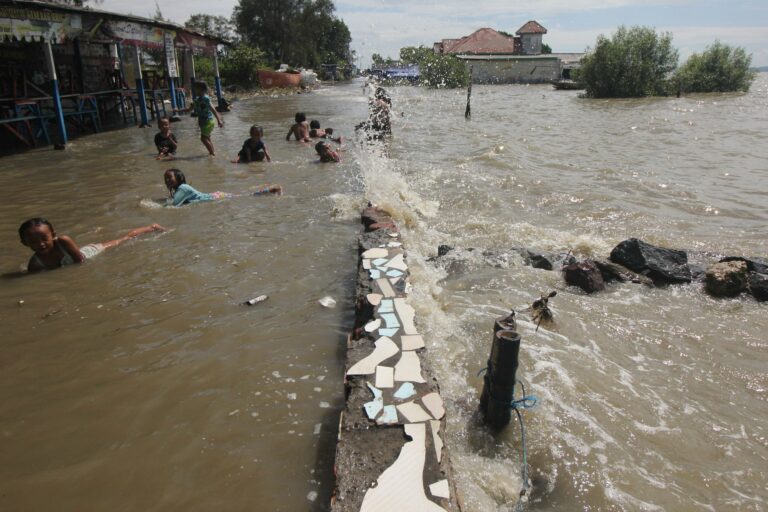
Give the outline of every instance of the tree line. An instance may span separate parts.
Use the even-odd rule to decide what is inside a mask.
[[[693,53],[682,66],[678,67],[679,53],[672,45],[672,33],[658,33],[652,28],[637,26],[628,28],[621,25],[611,38],[600,34],[594,47],[581,59],[581,66],[574,78],[585,83],[586,96],[597,98],[663,96],[682,93],[748,91],[756,73],[751,68],[751,58],[742,47],[732,47],[717,40],[701,53]]]

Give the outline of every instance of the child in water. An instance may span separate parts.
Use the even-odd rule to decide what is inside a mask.
[[[326,141],[321,141],[316,144],[315,149],[320,157],[320,162],[326,163],[331,162],[340,162],[340,158],[339,154],[335,151],[331,149],[330,145]]]
[[[278,185],[263,185],[258,191],[251,194],[235,194],[217,191],[212,193],[203,193],[198,191],[186,183],[186,179],[184,173],[178,169],[167,169],[164,174],[164,180],[169,192],[170,198],[166,206],[173,206],[177,207],[187,204],[233,198],[242,195],[247,195],[256,196],[270,194],[282,195],[282,187]]]
[[[331,128],[321,129],[320,121],[316,120],[312,120],[309,125],[310,128],[309,133],[310,138],[325,138],[342,145],[342,137],[333,138],[333,129]]]
[[[201,133],[201,141],[208,151],[210,156],[215,156],[215,150],[211,139],[211,135],[217,122],[220,129],[224,126],[219,114],[211,102],[208,92],[208,85],[204,82],[199,81],[194,83],[194,87],[196,97],[193,102],[193,109],[196,114]],[[214,122],[215,117],[216,123]]]
[[[267,162],[271,162],[271,158],[262,139],[263,135],[263,128],[254,124],[250,129],[250,138],[245,141],[241,150],[238,154],[238,157],[231,163],[247,163],[257,161],[263,161],[265,158]]]
[[[27,269],[30,273],[58,268],[62,266],[79,263],[95,256],[105,250],[119,245],[126,241],[154,231],[166,231],[160,224],[154,224],[134,229],[122,237],[117,239],[101,243],[91,244],[80,247],[75,243],[73,239],[65,235],[57,236],[52,224],[45,219],[40,217],[30,219],[22,223],[18,231],[22,244],[33,250],[34,254],[28,262]]]
[[[297,141],[310,142],[309,133],[309,127],[306,119],[306,115],[302,112],[297,112],[295,115],[295,123],[290,128],[286,137],[286,141],[290,140],[292,134]]]
[[[173,160],[178,146],[176,137],[171,131],[170,120],[164,117],[158,120],[158,124],[159,132],[155,135],[154,142],[158,150],[157,160]]]

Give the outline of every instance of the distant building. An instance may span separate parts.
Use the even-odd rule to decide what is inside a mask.
[[[542,54],[543,36],[548,30],[536,21],[531,20],[519,28],[513,38],[490,28],[482,28],[467,36],[456,39],[444,39],[433,44],[433,51],[438,54],[452,54],[466,63],[472,74],[471,78],[473,83],[543,83],[569,76],[571,70],[577,67],[582,54]]]
[[[542,53],[542,44],[543,34],[547,33],[546,29],[536,21],[529,21],[516,31],[516,35],[519,36],[521,53],[525,55],[538,55]]]

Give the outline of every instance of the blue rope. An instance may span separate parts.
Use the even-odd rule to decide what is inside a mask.
[[[522,498],[526,496],[529,488],[529,484],[527,458],[527,453],[524,421],[520,409],[529,409],[535,407],[538,401],[536,395],[526,395],[524,383],[518,382],[522,388],[523,394],[523,398],[517,400],[513,400],[510,405],[511,409],[515,411],[519,421],[521,432],[522,460],[522,474],[523,486],[519,495],[519,499],[515,508],[515,511],[519,512],[523,510],[524,502]]]

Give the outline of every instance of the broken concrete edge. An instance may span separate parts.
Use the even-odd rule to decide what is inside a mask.
[[[354,328],[347,341],[347,355],[345,369],[345,406],[340,416],[334,470],[336,480],[331,502],[331,512],[356,512],[360,510],[367,491],[377,486],[377,480],[397,459],[403,447],[409,440],[404,429],[404,420],[392,425],[380,425],[368,418],[363,405],[373,399],[366,383],[375,381],[374,375],[346,375],[349,368],[372,353],[377,336],[364,330],[364,326],[376,318],[376,309],[367,299],[368,295],[376,292],[369,270],[364,268],[362,254],[369,249],[385,246],[394,240],[402,241],[390,235],[400,232],[389,213],[369,205],[362,213],[363,232],[358,238],[358,271],[356,285]],[[457,490],[448,449],[444,442],[438,463],[431,425],[427,430],[425,463],[422,475],[425,494],[430,501],[447,511],[461,511],[461,499]],[[417,396],[439,391],[439,385],[426,355],[426,348],[416,350],[420,363],[424,383],[413,383]],[[449,498],[438,498],[430,494],[429,485],[447,479],[450,492]],[[402,280],[394,287],[398,296],[404,296],[409,273],[407,269]],[[440,440],[444,440],[446,418],[444,414],[439,421]],[[382,362],[392,366],[399,353]],[[400,248],[406,257],[405,247]]]

